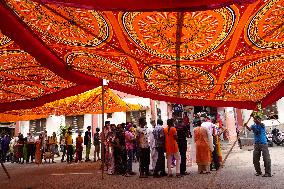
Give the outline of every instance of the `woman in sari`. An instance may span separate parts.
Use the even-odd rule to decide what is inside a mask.
[[[212,134],[213,134],[213,144],[215,145],[213,155],[213,159],[212,163],[210,167],[211,171],[213,168],[214,167],[217,171],[220,167],[222,162],[222,158],[221,143],[220,136],[224,131],[225,130],[221,127],[220,126],[218,122],[216,122],[214,126]]]
[[[194,141],[196,148],[196,162],[198,166],[198,171],[201,175],[202,174],[210,173],[211,155],[212,155],[213,147],[212,137],[207,129],[203,127],[201,127],[201,122],[199,119],[196,123],[197,127],[193,130],[194,136]]]
[[[221,143],[221,136],[225,131],[225,129],[223,127],[223,123],[221,119],[219,114],[218,113],[217,118],[216,123],[215,123],[217,131],[216,142],[218,157],[220,163],[222,162],[222,158]]]
[[[35,144],[36,144],[35,159],[35,163],[37,164],[41,164],[42,162],[42,154],[41,150],[42,146],[42,134],[40,134],[39,137],[39,139],[37,140]]]

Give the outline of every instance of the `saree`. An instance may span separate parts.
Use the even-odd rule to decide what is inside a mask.
[[[220,126],[217,122],[216,127],[215,129],[214,127],[214,138],[216,146],[216,149],[218,156],[219,161],[221,164],[222,160],[222,154],[221,145],[220,134],[220,130],[222,130],[222,126],[221,128]]]
[[[36,141],[36,145],[35,158],[35,163],[37,164],[41,164],[42,162],[41,146],[41,142],[40,141]]]
[[[193,132],[194,134],[194,140],[196,148],[196,162],[198,165],[202,165],[206,166],[210,165],[212,159],[211,158],[211,146],[209,141],[208,132],[205,128],[201,127],[196,127]]]
[[[220,164],[222,161],[222,154],[221,147],[220,138],[217,134],[216,139],[216,146],[218,157]]]

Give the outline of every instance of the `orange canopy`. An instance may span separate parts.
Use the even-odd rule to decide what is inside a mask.
[[[33,107],[42,105],[47,102],[82,92],[101,85],[101,79],[109,80],[109,87],[121,91],[139,96],[183,104],[213,106],[231,106],[241,108],[253,109],[259,101],[264,107],[284,96],[284,38],[283,34],[284,6],[284,0],[259,0],[252,3],[242,4],[235,4],[204,11],[186,12],[128,12],[119,10],[115,11],[99,11],[77,8],[75,0],[69,7],[57,4],[55,0],[38,2],[51,2],[51,4],[41,4],[37,2],[28,0],[5,0],[0,3],[1,30],[0,43],[0,111]],[[180,8],[171,10],[188,10]]]

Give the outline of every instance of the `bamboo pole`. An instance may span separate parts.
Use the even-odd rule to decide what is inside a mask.
[[[280,125],[282,123],[277,119],[276,118],[273,114],[272,116],[274,120],[275,119]]]
[[[104,156],[105,151],[105,147],[104,143],[105,141],[104,126],[104,110],[105,112],[104,106],[104,102],[105,104],[104,99],[105,94],[104,87],[104,80],[102,80],[102,148],[101,152],[102,164],[101,168],[102,170],[102,179],[104,179],[104,172],[105,158],[105,154]]]
[[[2,161],[1,160],[1,165],[9,180],[11,178],[7,170]]]
[[[217,175],[224,166],[227,159],[235,146],[238,141],[240,136],[238,136],[236,140],[234,142],[229,151],[226,155],[223,161],[221,166],[220,167],[213,175],[209,181],[209,184],[207,188],[208,188],[212,187]],[[251,118],[252,118],[252,114],[251,114],[248,120],[244,125],[247,125]],[[244,126],[241,132],[240,130],[240,134],[245,128]]]

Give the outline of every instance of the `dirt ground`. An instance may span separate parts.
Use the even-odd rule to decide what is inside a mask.
[[[272,169],[273,177],[269,178],[258,177],[254,175],[254,170],[252,162],[252,147],[246,147],[241,150],[237,147],[234,148],[227,161],[224,168],[222,168],[214,178],[215,171],[208,175],[203,175],[197,174],[197,166],[195,165],[187,168],[190,175],[179,178],[171,178],[167,177],[159,178],[140,178],[136,175],[131,177],[126,177],[118,175],[105,175],[102,181],[102,175],[99,169],[100,163],[77,163],[72,164],[62,163],[57,159],[55,164],[44,164],[39,166],[32,164],[18,164],[4,163],[12,178],[8,180],[2,168],[0,168],[0,189],[34,189],[38,188],[55,189],[59,188],[66,189],[104,188],[137,189],[155,189],[164,188],[168,189],[175,188],[181,189],[186,188],[190,189],[211,188],[243,189],[247,188],[280,189],[284,189],[284,147],[274,147],[270,148],[272,163]],[[225,156],[231,144],[224,147],[224,156]],[[138,173],[138,165],[134,164],[134,170]]]

